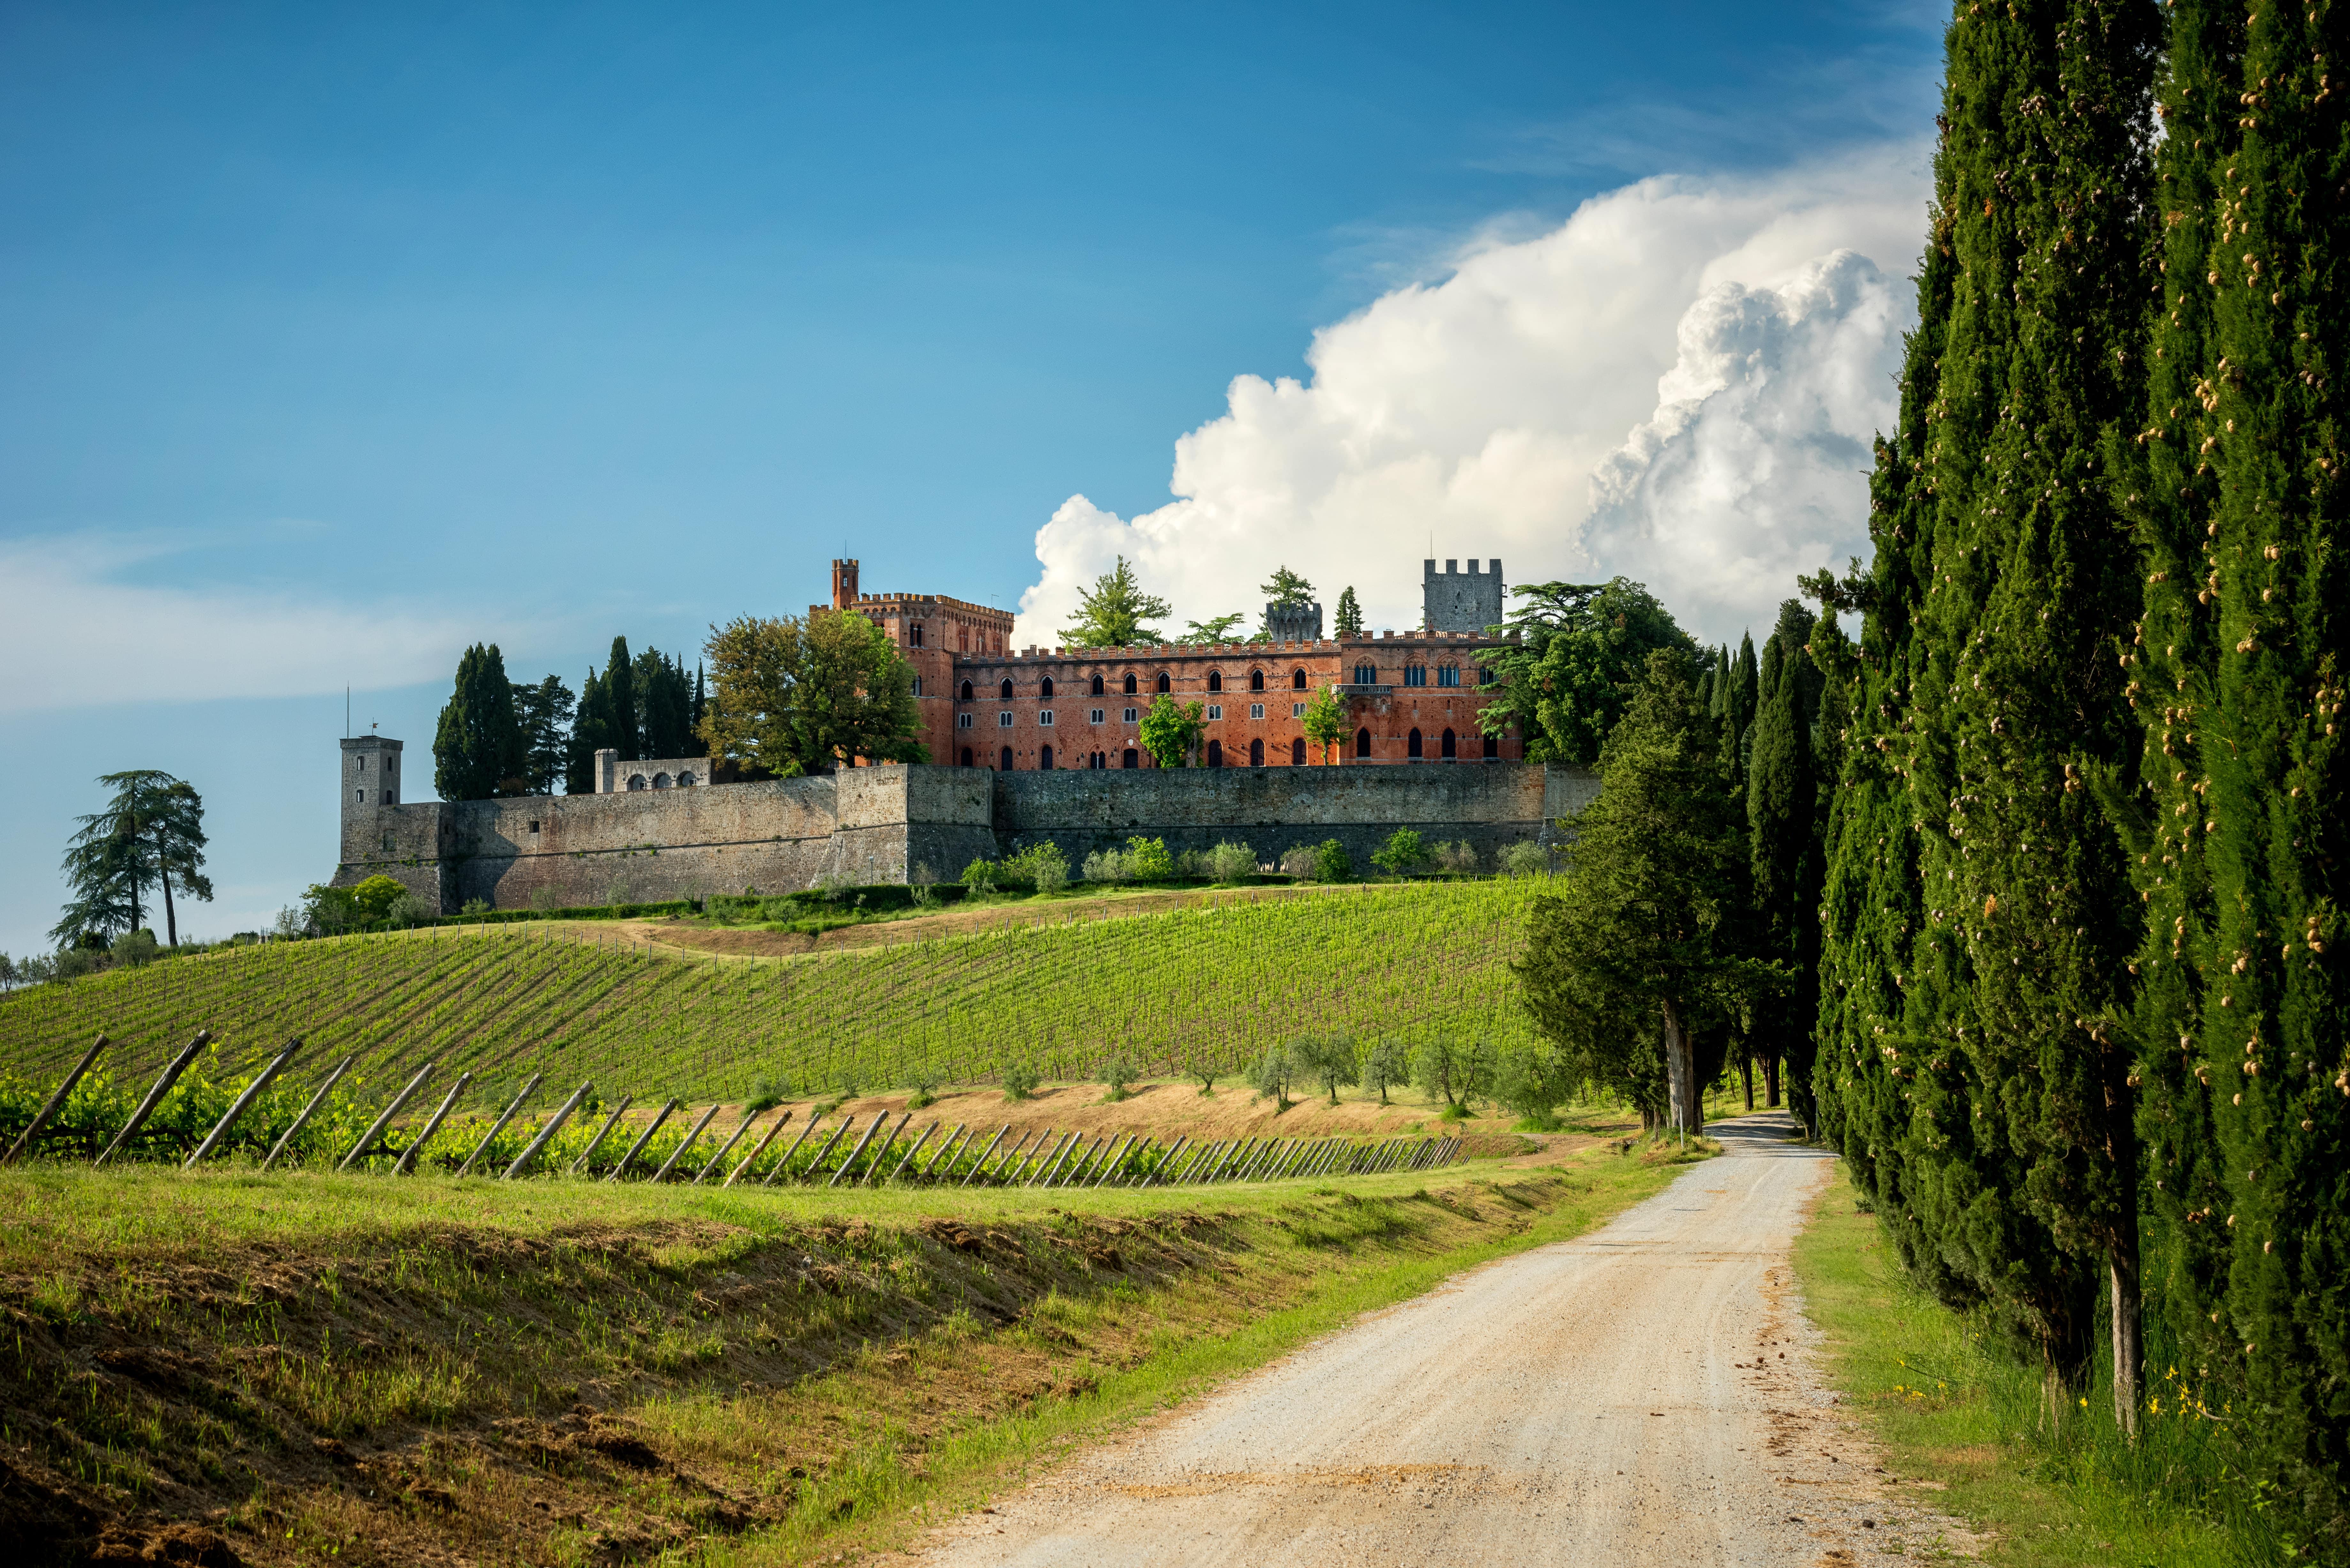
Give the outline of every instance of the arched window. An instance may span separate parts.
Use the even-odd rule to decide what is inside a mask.
[[[974,691],[972,683],[967,680],[961,683],[960,691],[960,701],[968,701],[973,700]]]
[[[1439,668],[1438,672],[1438,686],[1442,687],[1459,687],[1461,683],[1461,672],[1458,666],[1449,665]]]
[[[1005,679],[1000,684],[1000,700],[1008,701],[1014,699],[1014,684],[1011,680]]]
[[[1250,766],[1262,768],[1264,764],[1264,755],[1263,743],[1261,738],[1252,740],[1250,746]]]
[[[1048,699],[1055,695],[1055,684],[1052,679],[1048,676],[1042,680],[1040,687],[1040,696]]]
[[[1295,766],[1305,766],[1307,759],[1306,742],[1303,737],[1293,739],[1291,745],[1291,764]]]
[[[1294,671],[1292,684],[1293,690],[1303,691],[1307,689],[1307,680],[1306,672],[1300,669]]]
[[[1140,765],[1139,754],[1137,749],[1129,747],[1125,749],[1122,754],[1122,767],[1126,769],[1138,769]]]
[[[1207,766],[1211,768],[1220,768],[1223,766],[1222,748],[1220,741],[1211,740],[1208,743],[1206,751]]]
[[[1455,732],[1449,727],[1442,732],[1440,738],[1440,754],[1443,759],[1451,760],[1457,756],[1456,738]]]
[[[1161,672],[1156,677],[1155,689],[1158,693],[1169,693],[1171,690],[1170,676],[1165,672]]]
[[[1355,744],[1355,753],[1359,758],[1368,758],[1372,753],[1372,742],[1370,732],[1366,727],[1358,728]]]
[[[695,774],[690,770],[680,772],[677,780],[678,787],[693,787],[697,782]]]
[[[1092,677],[1090,686],[1090,694],[1097,696],[1103,695],[1106,690],[1104,679],[1101,675],[1097,674]]]
[[[966,767],[973,766],[973,750],[967,746],[961,749],[960,755],[960,765]]]
[[[646,778],[640,774],[631,774],[628,781],[627,787],[629,791],[642,791],[648,787]]]
[[[1489,734],[1483,737],[1482,753],[1484,760],[1500,760],[1500,737]]]
[[[1259,670],[1251,671],[1250,681],[1250,691],[1261,691],[1265,690],[1264,673]]]
[[[1409,731],[1407,741],[1407,757],[1415,760],[1423,758],[1423,743],[1421,732],[1415,727]]]
[[[1207,681],[1207,690],[1211,692],[1220,692],[1223,690],[1222,678],[1220,670],[1211,670],[1209,674]]]
[[[671,775],[664,772],[655,774],[652,780],[652,788],[656,790],[662,790],[671,787],[672,782]]]
[[[1000,767],[1002,771],[1013,771],[1014,764],[1013,749],[1007,746],[1001,749],[1000,757]]]
[[[1054,752],[1050,744],[1041,747],[1039,766],[1041,771],[1051,771],[1054,767]]]
[[[1353,683],[1359,685],[1374,685],[1378,683],[1376,665],[1370,664],[1359,664],[1354,667]]]
[[[1137,678],[1134,674],[1128,673],[1124,677],[1123,685],[1123,694],[1131,695],[1136,694],[1138,691]]]
[[[913,623],[910,626],[909,634],[910,646],[918,648],[924,646],[924,629],[921,623]]]

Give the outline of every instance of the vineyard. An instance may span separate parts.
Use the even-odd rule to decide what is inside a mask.
[[[776,960],[705,959],[511,928],[478,927],[236,949],[18,992],[0,1001],[0,1073],[26,1086],[63,1074],[96,1033],[109,1035],[111,1074],[124,1083],[153,1073],[200,1028],[213,1033],[212,1078],[249,1071],[296,1037],[308,1064],[355,1057],[348,1083],[364,1099],[387,1098],[428,1062],[441,1078],[469,1072],[484,1098],[510,1096],[536,1075],[551,1085],[593,1081],[601,1098],[722,1100],[768,1091],[816,1094],[993,1081],[1010,1065],[1055,1080],[1096,1076],[1115,1058],[1138,1077],[1236,1068],[1271,1044],[1317,1033],[1417,1044],[1440,1036],[1511,1044],[1528,1033],[1511,971],[1537,882],[1503,881],[1371,887],[1313,898],[1233,902],[1118,919],[1016,927],[818,957]]]

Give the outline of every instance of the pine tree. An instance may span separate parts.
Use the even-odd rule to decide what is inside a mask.
[[[454,802],[526,793],[527,749],[517,717],[515,698],[497,645],[473,645],[461,657],[452,697],[441,711],[434,744],[436,790],[442,800]]]
[[[2255,1411],[2267,1481],[2299,1504],[2336,1553],[2350,1541],[2350,1311],[2339,1282],[2350,1273],[2350,1235],[2338,1185],[2350,1158],[2350,1070],[2344,1067],[2345,1011],[2334,981],[2345,840],[2341,723],[2345,581],[2339,542],[2345,501],[2331,396],[2332,355],[2350,336],[2337,267],[2350,223],[2341,176],[2346,119],[2326,72],[2350,26],[2331,11],[2179,2],[2172,13],[2158,200],[2164,228],[2145,423],[2131,441],[2131,504],[2143,550],[2145,616],[2120,658],[2145,739],[2123,818],[2146,925],[2137,1016],[2151,1180],[2149,1248],[2168,1324],[2228,1400]]]
[[[549,674],[535,685],[515,687],[518,725],[525,742],[526,794],[552,794],[557,780],[567,775],[571,750],[571,723],[577,705],[573,695],[556,675]]]
[[[1343,589],[1336,608],[1335,624],[1336,635],[1341,638],[1357,638],[1362,635],[1363,620],[1355,588],[1350,585]]]
[[[1124,647],[1156,640],[1160,633],[1150,623],[1163,618],[1171,612],[1168,602],[1143,592],[1132,566],[1120,555],[1112,571],[1099,576],[1091,590],[1080,590],[1081,608],[1076,621],[1060,632],[1064,645],[1079,648]]]

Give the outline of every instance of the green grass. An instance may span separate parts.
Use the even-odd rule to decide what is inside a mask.
[[[2015,1364],[1966,1320],[1918,1292],[1898,1270],[1892,1246],[1873,1216],[1860,1212],[1841,1166],[1794,1252],[1808,1316],[1828,1334],[1830,1380],[1877,1430],[1897,1475],[1932,1478],[1947,1487],[1923,1501],[1989,1533],[1985,1562],[2042,1568],[2204,1568],[2287,1563],[2293,1543],[2276,1534],[2250,1489],[2230,1476],[2229,1413],[2199,1411],[2176,1369],[2149,1355],[2148,1380],[2155,1393],[2137,1445],[2123,1441],[2112,1416],[2108,1385],[2064,1395],[2055,1402],[2064,1417],[2051,1422],[2049,1400],[2036,1370]]]
[[[973,934],[791,959],[697,959],[561,939],[551,930],[486,926],[240,948],[30,988],[0,998],[0,1072],[44,1088],[99,1031],[113,1038],[116,1077],[140,1080],[201,1027],[219,1039],[221,1072],[241,1072],[295,1035],[307,1041],[309,1064],[357,1054],[354,1086],[379,1099],[425,1059],[477,1075],[485,1098],[543,1072],[550,1097],[592,1077],[606,1096],[735,1098],[762,1077],[808,1089],[988,1081],[1015,1059],[1057,1079],[1091,1076],[1108,1055],[1124,1054],[1139,1075],[1170,1075],[1205,1061],[1227,1070],[1308,1028],[1414,1042],[1443,1030],[1509,1042],[1527,1032],[1510,971],[1539,882],[1500,880],[1364,887],[1070,923],[1015,923]]]

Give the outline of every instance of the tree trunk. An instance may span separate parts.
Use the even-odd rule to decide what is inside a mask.
[[[1781,1061],[1779,1056],[1774,1053],[1765,1056],[1763,1064],[1766,1096],[1765,1105],[1767,1108],[1777,1108],[1781,1104]]]
[[[1701,1131],[1701,1120],[1696,1111],[1697,1085],[1695,1081],[1693,1043],[1675,1002],[1669,998],[1663,1002],[1664,1045],[1668,1069],[1669,1127],[1686,1132]]]
[[[1741,1067],[1743,1085],[1744,1109],[1751,1114],[1755,1108],[1753,1064],[1751,1054],[1742,1054]]]
[[[175,948],[177,944],[175,914],[171,896],[169,870],[161,867],[161,855],[159,846],[159,877],[167,919],[168,944]]]
[[[2137,1204],[2139,1155],[2136,1135],[2134,1096],[2127,1083],[2128,1061],[2120,1052],[2108,1048],[2106,1054],[2106,1113],[2108,1158],[2118,1192],[2112,1234],[2107,1238],[2114,1410],[2117,1425],[2133,1443],[2138,1435],[2143,1375],[2141,1262]]]

